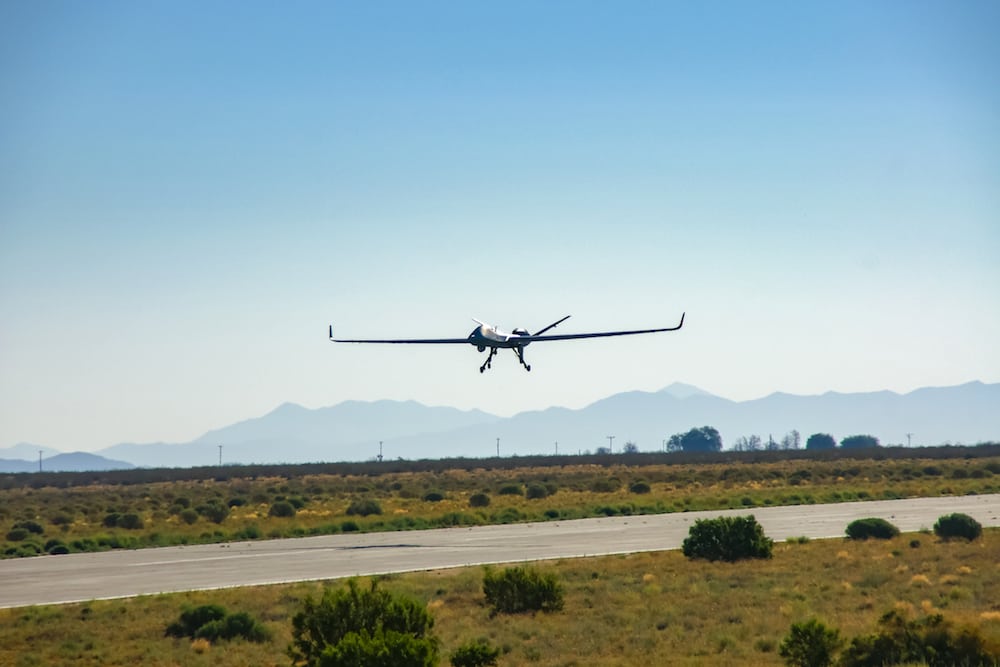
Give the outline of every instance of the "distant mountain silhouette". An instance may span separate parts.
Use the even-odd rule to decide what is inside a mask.
[[[660,393],[665,393],[679,399],[688,398],[692,396],[711,396],[710,393],[692,385],[678,382],[675,382],[670,385],[660,390]]]
[[[971,383],[954,387],[921,389],[902,395],[887,391],[850,394],[827,393],[819,396],[796,396],[778,393],[757,400],[734,402],[697,390],[680,399],[667,390],[655,393],[633,392],[614,395],[577,411],[554,409],[519,414],[488,429],[477,428],[465,429],[449,454],[458,454],[464,445],[466,456],[471,443],[501,441],[501,454],[554,453],[556,441],[562,454],[590,451],[609,445],[608,435],[614,435],[613,450],[619,452],[626,442],[634,442],[641,451],[660,450],[665,438],[707,424],[719,430],[727,449],[741,436],[759,435],[765,443],[771,436],[777,441],[794,428],[800,433],[803,446],[810,433],[830,433],[838,441],[851,434],[872,434],[885,445],[907,443],[907,433],[912,433],[912,445],[967,444],[1000,439],[1000,384]],[[431,445],[426,439],[413,440],[420,450]],[[446,441],[438,439],[439,448]]]
[[[221,444],[223,463],[285,463],[368,460],[377,456],[381,440],[385,458],[494,457],[499,449],[501,456],[561,453],[572,454],[609,446],[617,453],[630,441],[642,451],[658,451],[671,435],[709,424],[719,430],[727,449],[742,435],[778,440],[793,428],[800,433],[802,445],[811,433],[829,433],[838,441],[851,434],[876,435],[884,445],[905,445],[910,432],[913,445],[966,444],[1000,440],[1000,384],[973,382],[953,387],[919,389],[903,395],[888,391],[844,394],[831,392],[811,397],[777,393],[755,400],[738,402],[720,398],[691,385],[675,383],[657,392],[629,392],[613,395],[578,410],[556,407],[501,418],[478,410],[466,411],[445,407],[428,407],[412,401],[347,402],[313,410],[289,402],[262,416],[214,430],[189,443],[121,444],[99,451],[103,457],[144,467],[186,467],[218,464]],[[37,471],[37,460],[20,462]]]
[[[60,453],[59,449],[22,442],[8,448],[0,448],[0,459],[18,459],[30,461],[34,459],[36,470],[39,452],[41,451],[43,456],[52,456]]]
[[[133,464],[123,461],[112,460],[95,454],[82,452],[57,454],[41,460],[41,470],[48,472],[52,472],[73,471],[71,472],[114,470],[136,468]],[[39,463],[37,459],[33,461],[20,459],[0,459],[0,472],[8,473],[35,472],[39,470]],[[52,451],[51,448],[41,448],[45,450]],[[40,449],[35,447],[36,452]]]
[[[223,448],[222,459],[224,463],[254,463],[265,462],[294,463],[324,461],[364,460],[378,455],[378,439],[386,441],[414,435],[451,432],[471,425],[495,423],[501,418],[478,410],[464,411],[448,407],[428,407],[413,401],[401,402],[383,400],[375,402],[347,401],[331,407],[310,409],[291,403],[284,404],[264,416],[247,420],[209,432],[188,444],[157,443],[152,445],[120,444],[100,451],[102,455],[127,460],[144,467],[160,466],[183,467],[218,464],[220,444]]]

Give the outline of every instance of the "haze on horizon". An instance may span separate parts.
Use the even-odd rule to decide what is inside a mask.
[[[578,407],[623,390],[655,391],[679,380],[736,401],[772,394],[873,391],[1000,381],[1000,95],[997,3],[616,3],[263,3],[56,3],[0,5],[0,390],[0,448],[22,442],[89,451],[121,442],[184,441],[291,401],[309,407],[383,398],[482,410],[502,416],[550,406]],[[466,336],[477,319],[534,330],[570,313],[560,332],[668,326],[687,313],[683,331],[636,338],[531,345],[526,374],[509,351],[480,376],[475,348],[334,346],[326,340],[328,323],[344,336]]]

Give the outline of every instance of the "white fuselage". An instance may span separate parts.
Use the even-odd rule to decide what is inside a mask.
[[[469,343],[477,347],[479,351],[483,351],[487,348],[512,348],[523,347],[529,344],[531,340],[525,340],[521,339],[528,334],[519,330],[509,334],[497,328],[487,324],[481,324],[471,332],[468,338]]]

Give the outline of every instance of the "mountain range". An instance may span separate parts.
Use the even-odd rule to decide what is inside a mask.
[[[952,387],[923,388],[902,395],[890,391],[804,396],[776,393],[760,399],[738,402],[718,397],[690,385],[675,383],[658,392],[628,392],[613,395],[581,409],[554,407],[503,418],[478,410],[466,411],[448,407],[430,407],[411,401],[346,402],[314,410],[287,402],[267,414],[211,431],[189,443],[118,444],[94,453],[57,454],[54,449],[24,444],[0,451],[0,472],[19,472],[39,469],[38,452],[43,451],[42,468],[48,470],[112,469],[126,467],[185,467],[217,464],[221,453],[224,463],[292,463],[326,461],[360,461],[377,457],[415,459],[461,456],[475,457],[592,452],[603,446],[618,452],[628,442],[642,451],[659,451],[668,437],[707,424],[719,430],[727,449],[741,436],[758,435],[765,443],[772,437],[777,441],[793,429],[800,432],[803,446],[810,433],[830,433],[837,439],[856,434],[873,434],[885,445],[971,444],[1000,440],[1000,384],[969,383]]]

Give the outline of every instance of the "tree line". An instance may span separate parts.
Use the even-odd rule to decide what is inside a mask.
[[[710,426],[694,427],[687,432],[672,435],[667,442],[667,452],[722,452],[723,442],[718,430]],[[801,434],[794,428],[777,441],[769,434],[766,444],[759,435],[739,436],[734,443],[732,450],[738,452],[777,451],[801,450]],[[844,449],[860,449],[880,447],[879,439],[871,435],[851,435],[840,440],[840,447]],[[829,450],[837,447],[837,442],[833,436],[827,433],[813,433],[806,441],[805,450]]]

